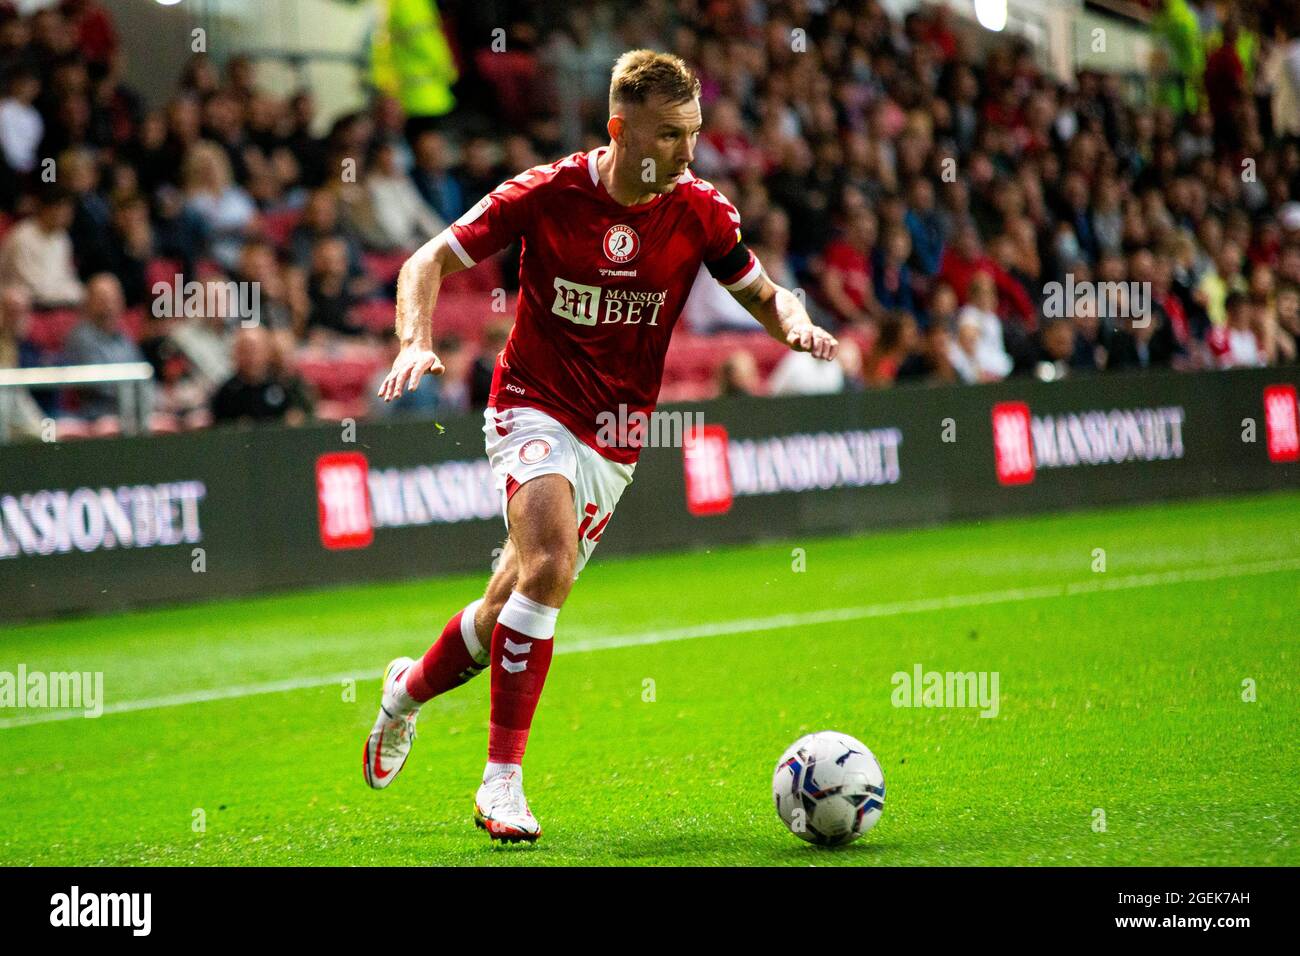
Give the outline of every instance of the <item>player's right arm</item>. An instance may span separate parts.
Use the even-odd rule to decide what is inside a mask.
[[[450,226],[419,248],[403,265],[398,276],[396,303],[396,329],[401,349],[377,394],[386,401],[399,397],[405,389],[414,390],[425,373],[441,375],[445,368],[432,349],[432,317],[442,279],[466,266],[455,252],[449,239]]]

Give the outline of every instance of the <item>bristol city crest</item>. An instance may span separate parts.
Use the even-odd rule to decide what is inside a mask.
[[[551,448],[548,442],[542,439],[534,439],[525,443],[520,450],[519,457],[522,463],[529,465],[541,461],[549,455]]]
[[[638,235],[631,227],[620,224],[611,227],[605,234],[603,244],[605,256],[613,263],[624,263],[634,259],[639,250],[640,241]]]

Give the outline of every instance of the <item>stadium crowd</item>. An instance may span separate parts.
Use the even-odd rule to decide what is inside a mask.
[[[813,318],[843,336],[840,362],[822,366],[775,343],[710,279],[697,282],[669,357],[663,401],[736,393],[808,394],[910,382],[987,382],[1014,375],[1062,376],[1152,368],[1196,369],[1295,363],[1300,332],[1300,27],[1261,4],[1161,0],[1152,29],[1182,77],[1128,86],[1120,75],[1084,71],[1067,84],[1051,79],[1022,40],[1001,37],[980,54],[942,6],[891,20],[876,2],[663,2],[567,4],[441,3],[441,27],[455,56],[457,104],[438,116],[412,117],[386,92],[316,136],[317,102],[309,88],[285,96],[261,86],[253,61],[193,56],[164,107],[150,111],[126,85],[113,17],[95,0],[68,0],[24,17],[0,3],[0,367],[148,360],[156,371],[151,428],[163,432],[247,419],[290,421],[481,407],[513,313],[518,248],[446,281],[434,323],[447,373],[387,407],[373,395],[397,348],[391,328],[396,274],[405,256],[506,178],[530,166],[603,144],[607,71],[620,50],[642,45],[673,50],[699,71],[705,122],[693,168],[736,203],[748,242],[777,282],[802,291]],[[19,405],[28,431],[55,417],[62,435],[111,434],[120,427],[113,390],[35,391]],[[506,51],[492,48],[493,28],[505,23]]]

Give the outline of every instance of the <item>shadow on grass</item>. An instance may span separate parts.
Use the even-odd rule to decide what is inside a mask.
[[[896,844],[866,839],[841,847],[820,847],[798,841],[747,841],[719,834],[679,833],[666,835],[630,834],[606,840],[584,840],[580,842],[554,836],[549,843],[545,835],[537,844],[524,844],[484,846],[462,862],[473,865],[647,866],[821,866],[877,864],[899,848]]]

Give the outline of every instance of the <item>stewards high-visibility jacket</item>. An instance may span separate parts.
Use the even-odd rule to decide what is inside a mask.
[[[378,0],[378,20],[372,46],[372,81],[377,90],[396,96],[408,116],[441,116],[451,111],[457,104],[451,88],[458,74],[451,48],[446,39],[435,0]]]

